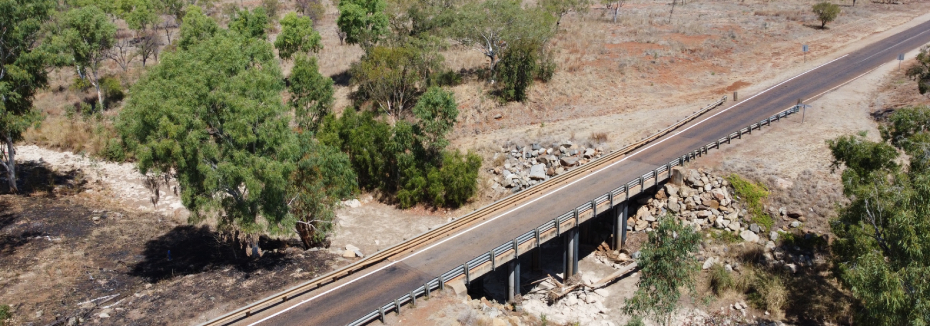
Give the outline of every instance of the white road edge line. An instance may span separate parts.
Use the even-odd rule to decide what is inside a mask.
[[[622,159],[601,168],[578,179],[546,193],[532,200],[514,208],[493,218],[487,220],[464,231],[457,233],[423,249],[401,259],[390,263],[364,275],[337,286],[266,317],[249,325],[253,326],[261,323],[308,302],[352,283],[379,271],[429,250],[458,236],[469,232],[488,223],[513,212],[561,190],[624,161],[648,149],[676,136],[717,116],[751,99],[808,73],[848,56],[850,54],[846,54],[842,56],[813,68],[766,89],[742,101],[696,123],[674,134],[626,156]]]

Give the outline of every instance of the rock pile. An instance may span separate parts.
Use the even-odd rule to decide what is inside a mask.
[[[591,160],[603,156],[604,150],[600,147],[575,146],[570,140],[551,144],[548,148],[536,143],[525,146],[514,145],[502,147],[500,153],[495,153],[492,159],[496,162],[502,162],[501,166],[492,167],[489,172],[495,176],[491,185],[492,189],[503,191],[508,188],[514,193],[544,181],[554,176],[561,174],[570,169],[587,163]]]
[[[734,233],[746,241],[764,243],[769,240],[765,226],[753,223],[747,211],[734,198],[734,191],[727,180],[704,172],[703,169],[686,169],[678,167],[672,170],[672,180],[659,189],[653,198],[642,199],[639,203],[643,205],[628,219],[628,230],[637,231],[650,231],[657,226],[657,217],[669,214],[678,218],[698,230],[712,228]]]

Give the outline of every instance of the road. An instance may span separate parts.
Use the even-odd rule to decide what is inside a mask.
[[[811,100],[895,59],[899,53],[905,53],[930,42],[930,21],[919,25],[855,51],[778,84],[728,107],[719,108],[667,135],[582,177],[576,178],[511,208],[503,209],[493,217],[450,236],[425,245],[420,249],[396,260],[382,262],[365,270],[252,316],[237,323],[243,325],[345,325],[384,304],[388,303],[441,274],[566,212],[694,149],[724,137],[728,134],[791,107],[800,99]]]

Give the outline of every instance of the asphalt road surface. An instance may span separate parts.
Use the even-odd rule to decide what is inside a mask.
[[[717,109],[616,161],[580,178],[576,178],[557,188],[540,194],[517,207],[505,209],[480,224],[471,226],[451,236],[437,240],[412,253],[393,261],[386,261],[321,288],[259,313],[237,323],[243,325],[345,325],[404,294],[447,271],[552,219],[645,173],[686,153],[795,105],[798,99],[811,100],[897,58],[897,54],[908,52],[930,42],[930,21],[919,25],[870,45],[858,51],[850,53],[781,83],[728,107]]]

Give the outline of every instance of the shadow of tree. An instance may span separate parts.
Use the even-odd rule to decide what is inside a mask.
[[[348,69],[343,71],[332,75],[329,77],[333,80],[335,85],[340,86],[346,87],[350,86],[351,80],[351,75]]]
[[[17,164],[16,168],[17,172],[17,185],[20,194],[29,195],[37,193],[44,193],[51,197],[55,196],[55,189],[63,190],[67,193],[77,193],[84,190],[87,183],[80,170],[73,170],[65,172],[55,171],[49,169],[48,165],[43,162],[31,161]],[[10,193],[10,189],[8,183],[5,172],[0,175],[0,193]]]
[[[278,255],[267,252],[260,257],[255,255],[247,256],[244,248],[240,248],[237,244],[221,240],[216,232],[211,231],[208,226],[178,226],[166,233],[156,238],[146,242],[142,261],[134,265],[129,275],[147,278],[151,282],[173,278],[173,277],[199,273],[217,268],[234,268],[245,273],[249,273],[260,270],[274,270],[277,266],[289,264],[292,260],[285,255]],[[279,240],[273,240],[262,237],[259,242],[259,246],[265,250],[282,248],[290,244]]]

